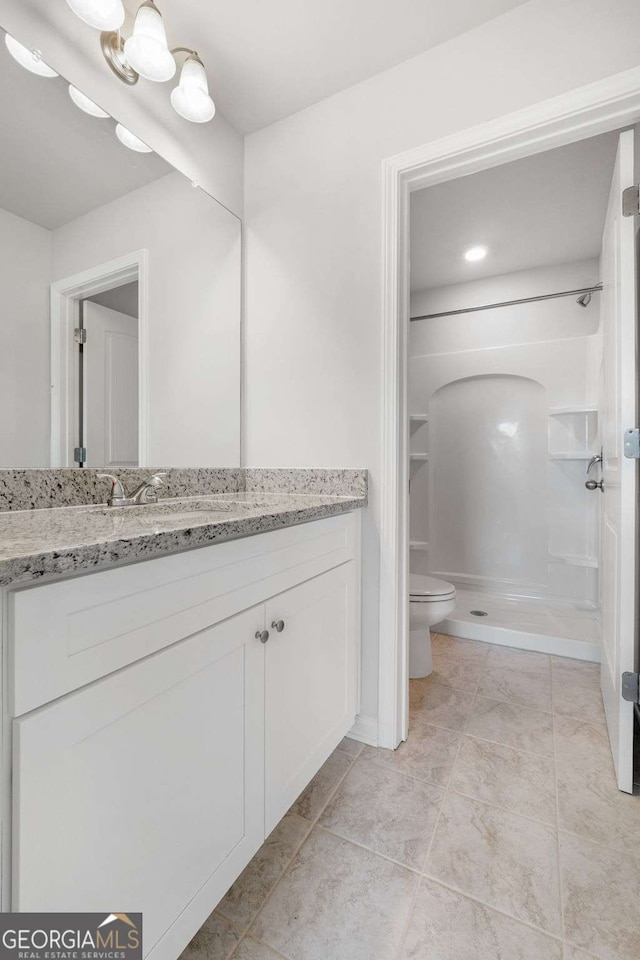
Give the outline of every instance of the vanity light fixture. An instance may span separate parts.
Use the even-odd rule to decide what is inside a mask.
[[[153,0],[144,0],[137,12],[132,35],[127,39],[123,39],[119,28],[124,19],[124,15],[117,26],[105,27],[98,20],[96,11],[103,7],[109,8],[115,22],[115,11],[111,8],[121,4],[121,0],[106,0],[106,4],[98,0],[67,0],[68,5],[85,22],[101,30],[100,42],[103,55],[113,73],[122,81],[130,85],[135,85],[140,77],[156,82],[166,82],[175,75],[177,67],[176,54],[188,54],[181,70],[179,83],[171,92],[171,103],[178,114],[190,122],[203,123],[210,121],[215,116],[215,105],[209,93],[207,77],[203,63],[196,51],[185,47],[169,49],[162,15]]]
[[[30,72],[38,76],[48,78],[54,78],[59,76],[56,72],[45,63],[42,58],[42,54],[38,49],[31,50],[26,47],[7,33],[5,36],[5,44],[8,51],[15,61]]]
[[[145,0],[138,10],[135,20],[133,34],[124,44],[124,53],[130,67],[144,78],[156,82],[166,82],[174,76],[176,71],[176,63],[168,47],[162,15],[152,0]]]
[[[215,104],[209,94],[208,84],[204,66],[195,51],[190,51],[185,48],[177,48],[173,53],[183,52],[189,54],[181,69],[179,84],[172,91],[170,97],[172,105],[179,115],[192,122],[203,123],[210,121],[215,114]]]
[[[464,257],[469,262],[476,262],[485,258],[488,252],[488,248],[485,246],[479,246],[472,247],[465,251]]]
[[[92,27],[103,31],[120,29],[125,19],[125,9],[121,0],[66,0],[69,7],[81,20]]]
[[[77,88],[70,84],[68,89],[70,98],[79,109],[93,117],[105,119],[111,116],[101,108]]]
[[[120,123],[117,123],[115,129],[116,135],[122,144],[132,150],[142,153],[149,153],[153,152],[151,148]]]

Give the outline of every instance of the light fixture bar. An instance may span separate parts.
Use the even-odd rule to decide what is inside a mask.
[[[124,43],[119,30],[115,31],[103,31],[100,36],[101,49],[104,57],[111,70],[120,80],[128,85],[135,85],[139,79],[139,74],[128,64],[124,50]]]

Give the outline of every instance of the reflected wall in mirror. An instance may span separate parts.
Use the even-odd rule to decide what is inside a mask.
[[[0,318],[0,468],[63,466],[238,466],[240,460],[241,221],[154,153],[129,150],[116,136],[114,119],[89,115],[78,108],[63,78],[32,75],[11,58],[2,35],[0,42],[0,127],[4,134],[0,162],[0,276],[4,309]]]

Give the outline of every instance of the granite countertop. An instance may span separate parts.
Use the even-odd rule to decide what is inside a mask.
[[[348,495],[308,494],[281,492],[238,491],[160,501],[155,505],[110,508],[104,505],[89,505],[0,512],[0,585],[25,585],[50,578],[85,573],[119,564],[135,562],[183,550],[248,536],[356,510],[367,505],[366,486],[364,491]]]

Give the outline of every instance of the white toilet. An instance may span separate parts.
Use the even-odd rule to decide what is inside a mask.
[[[450,616],[456,606],[456,590],[452,584],[443,580],[420,574],[410,574],[410,632],[409,673],[410,679],[428,676],[433,670],[430,628]]]

